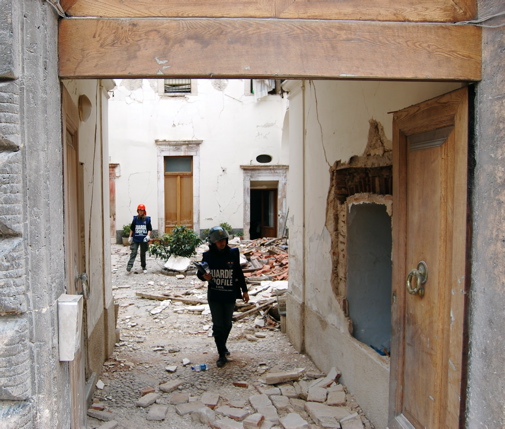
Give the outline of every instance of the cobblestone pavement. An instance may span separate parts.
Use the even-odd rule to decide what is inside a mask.
[[[88,410],[88,429],[103,428],[147,429],[152,428],[194,429],[211,427],[220,428],[307,428],[340,427],[344,429],[373,428],[345,387],[336,383],[325,383],[325,377],[306,355],[298,353],[290,344],[286,335],[281,332],[279,326],[259,327],[255,322],[257,315],[250,316],[234,323],[228,343],[232,359],[222,369],[216,366],[217,355],[211,332],[211,317],[202,305],[191,306],[174,300],[156,300],[139,297],[137,293],[157,295],[166,294],[205,299],[207,287],[193,275],[178,278],[164,274],[160,260],[148,257],[147,275],[141,272],[138,259],[131,274],[126,274],[126,265],[130,248],[117,245],[112,245],[112,283],[114,298],[119,307],[117,326],[120,333],[112,355],[105,363],[94,395],[92,409]],[[190,366],[206,363],[208,371],[194,372]],[[289,378],[285,383],[270,383],[277,376]],[[289,377],[301,373],[301,378]]]

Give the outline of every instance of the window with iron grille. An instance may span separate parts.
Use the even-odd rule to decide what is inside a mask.
[[[191,94],[192,90],[191,85],[191,79],[164,79],[164,94]]]

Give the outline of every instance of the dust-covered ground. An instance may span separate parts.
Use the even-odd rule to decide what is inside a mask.
[[[188,301],[148,299],[137,294],[157,296],[165,295],[205,301],[207,285],[192,274],[179,278],[164,271],[162,262],[147,255],[147,274],[142,273],[138,257],[131,274],[127,274],[126,265],[129,255],[129,247],[112,245],[112,283],[114,298],[119,307],[117,325],[119,336],[112,356],[106,361],[96,389],[93,399],[93,411],[88,411],[88,428],[172,428],[176,429],[217,427],[222,428],[262,427],[266,429],[283,427],[282,421],[266,420],[259,426],[248,426],[234,411],[251,415],[258,414],[251,404],[250,398],[276,386],[265,385],[265,376],[274,373],[293,372],[303,368],[302,382],[306,385],[324,376],[306,355],[298,353],[290,344],[286,335],[280,331],[280,325],[260,311],[234,323],[228,342],[230,361],[222,369],[216,366],[217,355],[212,335],[210,312],[204,304],[188,305]],[[276,401],[276,412],[281,419],[290,413],[299,415],[310,428],[335,427],[313,418],[303,407],[305,398],[296,400],[283,389],[278,396],[287,395],[282,402]],[[181,404],[199,401],[205,392],[220,398],[209,422],[190,412],[182,416]],[[372,427],[351,395],[346,394],[345,408],[353,418],[341,423],[343,428]],[[162,392],[159,385],[176,380],[182,382],[174,392]],[[152,405],[138,406],[138,402],[146,392],[157,399]],[[196,364],[208,364],[208,371],[195,372],[190,368]],[[288,387],[293,391],[293,382],[288,382]],[[344,386],[337,386],[333,386],[346,391]],[[252,299],[261,299],[259,294]]]

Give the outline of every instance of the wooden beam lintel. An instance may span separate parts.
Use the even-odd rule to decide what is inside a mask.
[[[476,0],[424,0],[420,2],[412,2],[412,0],[357,0],[295,0],[155,0],[61,0],[67,6],[69,15],[76,17],[149,17],[196,18],[200,17],[217,18],[273,18],[298,19],[355,20],[414,22],[459,22],[474,19],[477,11]]]
[[[241,19],[137,19],[87,19],[73,18],[60,21],[59,46],[59,72],[61,78],[153,78],[176,77],[211,78],[259,78],[348,79],[478,81],[481,77],[481,30],[477,27],[465,25],[346,21],[281,20]]]

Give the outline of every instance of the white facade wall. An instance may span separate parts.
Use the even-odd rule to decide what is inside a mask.
[[[335,366],[343,372],[343,382],[347,385],[376,427],[384,428],[387,424],[389,377],[389,361],[352,337],[349,333],[346,317],[338,303],[331,284],[332,257],[331,252],[331,237],[325,225],[328,190],[330,183],[330,167],[338,160],[345,162],[355,155],[362,155],[366,147],[369,129],[369,120],[374,119],[383,125],[388,141],[392,140],[392,117],[389,113],[455,89],[460,84],[448,83],[419,83],[339,81],[302,81],[285,83],[284,87],[289,93],[289,163],[290,169],[288,182],[290,259],[290,293],[287,304],[287,332],[294,346],[308,354],[323,372]]]
[[[118,80],[109,104],[110,128],[110,163],[118,163],[115,185],[116,193],[116,230],[130,222],[138,204],[143,203],[153,220],[153,227],[162,233],[163,205],[162,197],[163,171],[158,171],[163,165],[156,142],[194,142],[193,149],[199,153],[195,157],[194,178],[197,182],[194,192],[194,228],[196,232],[226,222],[234,228],[243,229],[244,217],[244,175],[240,165],[276,165],[285,163],[286,151],[281,151],[281,139],[287,100],[278,95],[270,95],[257,101],[253,95],[244,95],[249,80],[193,80],[193,94],[182,96],[160,95],[163,80]],[[260,153],[272,155],[271,164],[260,164],[255,160]]]

